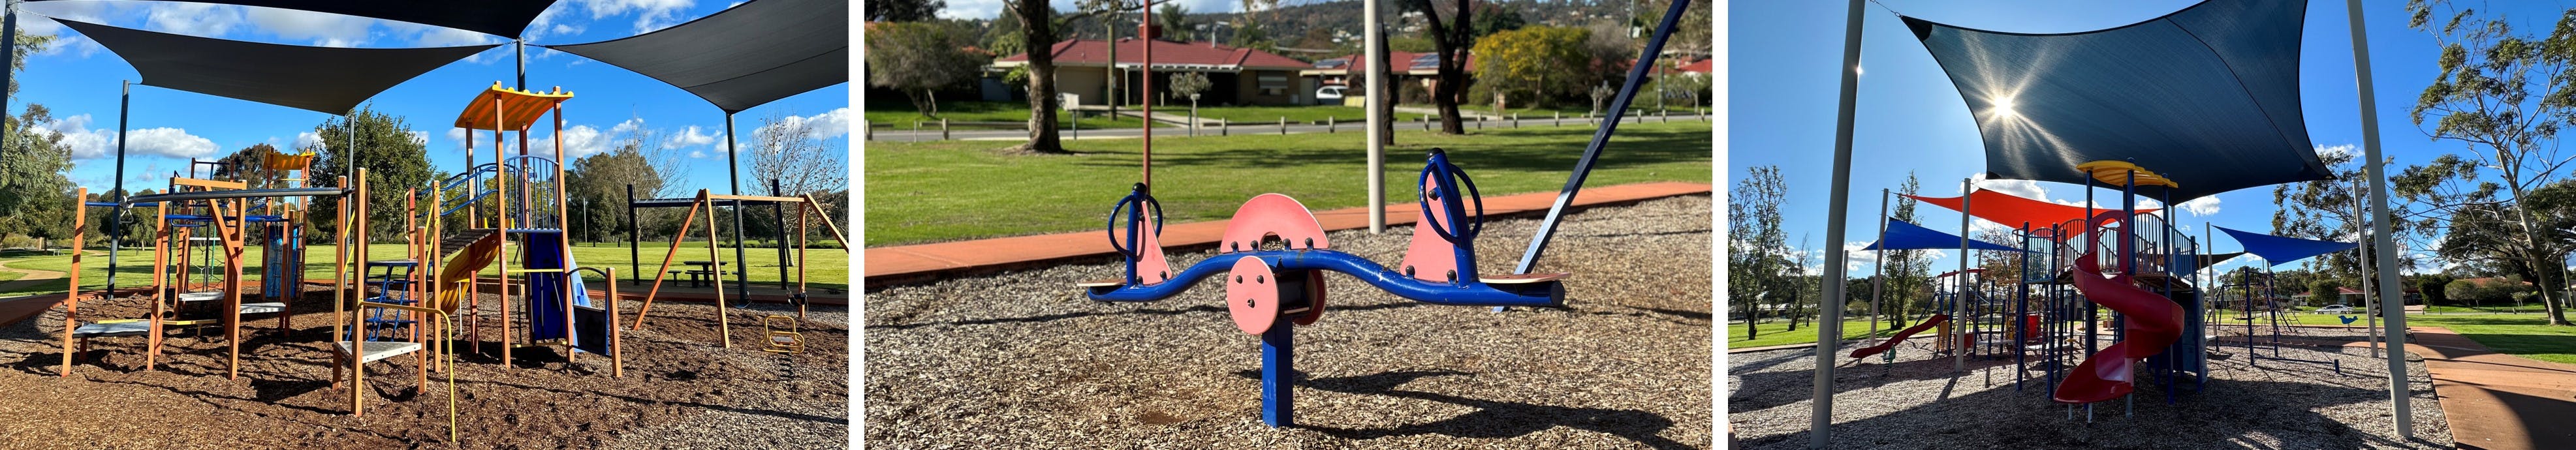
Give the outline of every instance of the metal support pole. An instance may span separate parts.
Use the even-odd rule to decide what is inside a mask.
[[[1972,178],[1963,178],[1962,182],[1960,244],[1953,300],[1951,323],[1958,324],[1949,328],[1958,331],[1946,339],[1954,339],[1953,356],[1953,372],[1964,371],[1964,357],[1971,344],[1971,329],[1974,319],[1969,312],[1969,286],[1967,282],[1969,261],[1973,258],[1971,251],[1971,206],[1975,187]],[[1970,322],[1961,323],[1962,319]]]
[[[2379,138],[2374,87],[2366,34],[2360,0],[2345,0],[2355,65],[2365,162],[2365,175],[2369,180],[2372,208],[2373,245],[2377,266],[2378,287],[2383,298],[2399,296],[2397,275],[2391,268],[2395,266],[2387,192],[2387,185]],[[2407,371],[2403,355],[2396,343],[2402,342],[2405,330],[2402,308],[2383,308],[2387,332],[2392,344],[2386,356],[2390,378],[2389,393],[2392,400],[2394,427],[2400,439],[2412,438],[2413,434]]]
[[[1514,272],[1518,274],[1530,273],[1546,247],[1563,214],[1578,194],[1584,182],[1617,128],[1617,118],[1626,111],[1668,39],[1691,0],[1675,0],[1663,18],[1657,32],[1647,43],[1636,66],[1632,68],[1617,97],[1613,99],[1608,114],[1611,119],[1598,128],[1573,171],[1555,199]],[[1847,190],[1847,186],[1838,186],[1837,190]],[[1855,35],[1852,39],[1855,46],[1858,39]],[[1841,242],[1838,238],[1827,242]],[[1846,80],[1847,85],[1857,80]],[[1846,53],[1857,53],[1856,49]]]
[[[122,81],[119,111],[119,126],[116,150],[115,172],[112,183],[112,192],[117,205],[109,209],[108,224],[110,243],[109,263],[106,279],[107,295],[112,297],[117,285],[116,276],[119,267],[118,256],[121,252],[121,240],[124,234],[122,214],[126,208],[122,201],[129,195],[123,186],[125,177],[125,165],[127,157],[127,138],[131,91],[131,80]],[[75,255],[79,254],[81,243],[75,242],[71,244]],[[0,72],[7,72],[7,68],[0,68]],[[84,202],[88,199],[75,199]]]
[[[1370,67],[1365,76],[1366,138],[1366,178],[1369,229],[1371,233],[1384,232],[1386,222],[1386,199],[1384,181],[1384,145],[1387,122],[1392,119],[1379,113],[1387,99],[1380,93],[1386,90],[1380,68],[1374,65],[1384,58],[1380,5],[1382,0],[1362,0],[1364,12],[1364,56]]]
[[[1884,293],[1884,268],[1886,252],[1885,248],[1886,226],[1890,195],[1888,189],[1882,188],[1882,202],[1879,219],[1879,230],[1875,243],[1881,248],[1873,251],[1874,258],[1872,284],[1873,291],[1870,306],[1870,335],[1875,336],[1878,331],[1878,326],[1882,308],[1881,300]]]
[[[15,0],[0,0],[0,15],[0,46],[6,46],[4,55],[8,59],[6,64],[0,64],[0,86],[7,86],[14,82],[14,69],[16,61],[14,44],[16,35]],[[0,92],[0,115],[8,115],[8,95]],[[0,133],[0,147],[7,145],[7,133]],[[5,186],[9,184],[6,180],[0,180],[0,186]],[[74,200],[86,202],[86,198]]]
[[[633,184],[627,184],[626,193],[627,220],[629,235],[630,265],[629,279],[640,283],[645,272],[640,269],[641,260],[640,255],[640,222],[637,210],[634,206],[635,200],[635,189]]]
[[[1294,427],[1293,412],[1293,330],[1294,326],[1289,321],[1276,322],[1262,334],[1262,363],[1263,421],[1271,427]]]
[[[730,209],[733,224],[732,243],[735,258],[733,263],[739,265],[733,272],[737,279],[735,286],[738,298],[744,302],[749,303],[747,272],[748,264],[741,241],[744,230],[744,223],[741,201],[734,200]],[[734,113],[729,111],[725,115],[728,171],[728,180],[732,195],[741,196],[738,165],[737,136],[735,132]],[[722,265],[719,261],[713,268],[721,278]],[[720,301],[717,305],[720,311],[726,306]],[[711,224],[710,232],[714,231]]]
[[[1843,243],[1848,203],[1860,52],[1864,9],[1862,0],[1848,0],[1842,62],[1839,75],[1837,127],[1831,171],[1833,183],[1829,193],[1825,243]],[[1814,372],[1809,448],[1830,448],[1830,432],[1834,365],[1828,363],[1838,353],[1842,308],[1840,302],[1825,302],[1823,313],[1816,325],[1817,335],[1814,357],[1818,363]],[[1826,252],[1823,298],[1844,298],[1846,268],[1842,252]],[[1674,6],[1683,8],[1689,0],[1677,0]]]

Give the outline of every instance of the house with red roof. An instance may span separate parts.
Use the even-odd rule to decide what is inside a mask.
[[[1160,39],[1159,27],[1139,27],[1145,38],[1119,38],[1114,44],[1115,61],[1111,57],[1114,43],[1102,40],[1077,40],[1058,42],[1050,48],[1056,68],[1055,81],[1058,91],[1066,97],[1068,107],[1106,105],[1113,78],[1120,86],[1117,92],[1123,106],[1142,103],[1146,49],[1153,50],[1152,81],[1160,104],[1187,104],[1188,98],[1170,96],[1170,76],[1185,72],[1202,72],[1213,85],[1198,99],[1201,105],[1287,105],[1312,103],[1314,86],[1301,82],[1298,72],[1311,67],[1310,63],[1264,51],[1220,45],[1213,42],[1185,42]],[[1000,58],[991,65],[996,69],[1007,70],[1028,64],[1026,52]]]
[[[1318,86],[1346,86],[1357,87],[1364,84],[1369,68],[1368,61],[1364,54],[1352,54],[1318,61],[1298,74],[1310,84]],[[1388,51],[1388,56],[1396,83],[1414,82],[1420,84],[1426,92],[1435,84],[1441,55],[1430,52]],[[1345,97],[1345,103],[1352,106],[1363,105],[1365,92],[1355,90]],[[1472,74],[1474,57],[1470,54],[1467,67]]]

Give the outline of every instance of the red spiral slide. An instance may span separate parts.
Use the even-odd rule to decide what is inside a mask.
[[[1950,317],[1946,314],[1936,314],[1918,324],[1900,331],[1889,339],[1873,346],[1857,348],[1850,353],[1849,358],[1863,358],[1887,351],[1907,339],[1912,335],[1943,323]]]
[[[2053,394],[2053,401],[2074,404],[2094,403],[2121,397],[2134,389],[2133,363],[2138,360],[2161,353],[2181,336],[2184,311],[2168,298],[2136,286],[2128,276],[2102,277],[2097,257],[2078,257],[2073,277],[2076,289],[2093,302],[2124,314],[2126,335],[2122,341],[2100,351],[2080,363]]]

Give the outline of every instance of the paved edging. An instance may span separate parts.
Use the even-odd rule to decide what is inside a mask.
[[[865,248],[861,260],[864,290],[923,282],[940,276],[991,271],[1077,259],[1116,255],[1099,230],[887,247]],[[1657,182],[1585,188],[1570,207],[1579,208],[1631,203],[1658,198],[1711,193],[1713,186],[1705,183]],[[1183,251],[1213,245],[1221,240],[1226,220],[1166,225],[1159,239],[1167,251]],[[1558,194],[1554,191],[1484,198],[1488,218],[1547,211]],[[1367,207],[1355,207],[1315,212],[1318,223],[1327,231],[1367,228]],[[1388,206],[1387,225],[1412,224],[1416,204],[1402,203]]]

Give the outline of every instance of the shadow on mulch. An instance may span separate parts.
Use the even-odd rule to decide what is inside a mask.
[[[1569,407],[1487,400],[1426,392],[1401,390],[1396,388],[1414,380],[1433,377],[1473,375],[1473,373],[1450,370],[1406,370],[1351,377],[1309,379],[1301,372],[1294,376],[1297,386],[1350,394],[1395,397],[1438,402],[1476,408],[1473,412],[1437,421],[1389,428],[1366,429],[1299,426],[1346,439],[1363,440],[1383,437],[1434,434],[1465,438],[1499,439],[1528,435],[1560,426],[1616,435],[1656,449],[1687,449],[1699,447],[1663,438],[1659,433],[1673,426],[1673,421],[1665,416],[1638,410]],[[1237,376],[1258,380],[1262,376],[1259,370],[1236,371]]]

